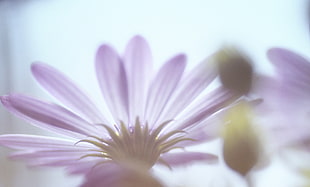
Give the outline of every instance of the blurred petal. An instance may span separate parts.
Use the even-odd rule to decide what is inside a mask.
[[[143,117],[144,105],[146,98],[146,94],[147,87],[151,73],[152,62],[151,53],[150,49],[145,39],[140,36],[136,36],[131,39],[125,51],[124,58],[124,64],[128,81],[129,106],[130,118],[131,122],[133,122],[137,116]]]
[[[121,60],[115,51],[110,47],[106,45],[102,45],[98,50],[96,58],[96,68],[97,76],[102,93],[111,111],[116,122],[122,120],[127,123],[128,113],[128,95],[126,74]]]
[[[188,127],[192,126],[198,123],[212,115],[225,107],[229,104],[235,99],[235,95],[227,90],[220,87],[216,89],[207,95],[205,96],[191,108],[192,109],[187,112],[189,113],[183,114],[184,118],[178,119],[179,123],[177,128],[180,129],[184,129]]]
[[[50,160],[65,161],[67,160],[70,161],[76,160],[75,161],[79,160],[82,156],[87,154],[88,153],[86,149],[85,150],[74,149],[66,150],[53,150],[33,151],[25,151],[12,153],[10,156],[11,159],[16,159],[28,161],[32,161],[33,163],[40,162],[41,165],[44,162],[48,163]]]
[[[301,56],[289,50],[282,48],[273,48],[269,50],[267,54],[269,59],[277,68],[276,70],[280,73],[295,75],[297,76],[301,74],[303,75],[309,75],[310,73],[310,64],[308,60]],[[309,76],[306,77],[308,77],[310,80]],[[289,78],[294,78],[292,77],[291,77]]]
[[[27,149],[36,150],[57,149],[66,149],[72,147],[76,142],[75,140],[71,140],[60,138],[43,136],[35,135],[15,134],[7,134],[3,135],[0,135],[0,145],[15,149]]]
[[[268,56],[270,60],[275,66],[275,68],[278,74],[279,74],[283,81],[282,86],[290,93],[300,94],[305,93],[303,94],[310,92],[310,62],[301,56],[293,52],[286,49],[278,48],[273,48],[268,51]]]
[[[183,74],[185,66],[186,60],[185,55],[177,55],[166,63],[158,72],[149,89],[146,112],[146,118],[149,124],[153,125],[161,114],[165,106],[180,80],[180,79]]]
[[[67,107],[80,114],[87,118],[90,122],[97,123],[103,123],[107,124],[107,122],[98,109],[97,109],[95,104],[87,97],[85,93],[81,90],[68,78],[63,74],[54,68],[45,64],[39,63],[34,63],[31,67],[32,72],[37,81],[52,95],[56,98]]]
[[[169,153],[165,154],[160,158],[167,162],[170,166],[174,167],[179,166],[190,164],[192,164],[195,162],[202,162],[213,163],[218,161],[218,157],[216,155],[198,152],[183,152],[179,153]]]
[[[119,166],[121,165],[113,164],[107,164],[104,166],[99,166],[94,168],[86,177],[84,182],[81,187],[101,187],[105,186],[114,187],[163,187],[162,184],[153,177],[151,175],[148,171],[142,170],[138,168],[126,168]]]
[[[76,115],[62,107],[57,105],[48,103],[38,100],[22,95],[11,95],[9,96],[1,96],[1,101],[6,108],[11,112],[23,119],[41,128],[47,129],[60,134],[69,135],[73,137],[79,138],[84,137],[90,135],[98,135],[98,132],[95,127]]]
[[[194,69],[187,73],[187,75],[182,78],[181,82],[182,82],[176,89],[173,96],[169,102],[167,107],[165,107],[165,115],[162,116],[162,119],[174,119],[178,113],[179,114],[182,111],[212,82],[216,76],[216,71],[211,62],[208,61],[211,59],[207,59],[194,68]]]
[[[63,158],[55,157],[50,157],[46,158],[42,158],[32,159],[26,160],[28,168],[29,167],[37,168],[40,167],[60,167],[69,166],[75,164],[79,164],[79,160],[75,159],[71,159],[68,157]]]
[[[187,133],[186,137],[189,138],[193,139],[193,141],[183,141],[176,144],[176,146],[180,146],[183,147],[201,144],[205,142],[207,142],[213,140],[219,136],[219,130],[221,123],[221,116],[217,116],[220,114],[216,114],[205,119],[188,128],[185,129],[186,133]]]
[[[92,158],[91,160],[87,160],[83,159],[79,160],[78,164],[76,163],[68,164],[66,168],[66,171],[70,174],[86,174],[91,171],[95,166],[96,168],[98,164],[103,161],[102,158]]]

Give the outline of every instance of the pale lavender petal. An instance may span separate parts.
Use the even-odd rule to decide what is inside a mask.
[[[38,127],[50,130],[57,133],[72,136],[70,137],[81,138],[90,135],[99,135],[98,130],[92,125],[73,113],[62,107],[54,104],[48,103],[38,100],[32,98],[27,96],[21,95],[12,95],[8,96],[1,96],[0,98],[2,103],[8,110],[14,114]]]
[[[139,168],[133,168],[123,167],[120,165],[109,163],[111,164],[106,164],[101,166],[96,167],[92,170],[89,173],[86,177],[82,186],[83,187],[134,187],[163,187],[163,185],[157,180],[147,171],[143,170],[139,170]]]
[[[291,147],[301,147],[302,149],[309,150],[310,134],[309,127],[309,123],[306,123],[310,120],[308,115],[308,119],[302,118],[302,120],[298,119],[294,120],[292,120],[288,117],[283,117],[283,113],[282,115],[277,117],[281,119],[276,119],[271,122],[277,123],[275,124],[277,125],[272,125],[271,127],[266,125],[266,127],[272,134],[271,138],[270,138],[272,143],[271,143],[276,149],[280,150],[284,148]]]
[[[308,93],[310,90],[310,62],[306,59],[299,55],[293,52],[286,49],[278,48],[273,48],[268,51],[268,56],[271,62],[275,65],[275,69],[278,74],[279,74],[283,81],[283,87],[289,92],[302,94],[303,93]]]
[[[32,72],[37,81],[52,95],[56,98],[63,104],[75,112],[80,114],[87,118],[90,122],[97,123],[103,123],[107,124],[107,120],[102,116],[101,112],[97,109],[95,104],[90,100],[84,92],[77,87],[75,83],[63,74],[54,68],[45,64],[39,63],[34,63],[31,67]]]
[[[224,108],[229,104],[236,99],[235,95],[228,90],[225,89],[221,87],[219,87],[207,95],[203,97],[200,101],[197,101],[195,105],[194,104],[188,112],[184,114],[182,118],[178,119],[179,122],[175,125],[179,129],[184,129],[189,127],[194,126],[198,123],[214,114]]]
[[[219,136],[223,127],[223,119],[227,114],[228,110],[229,110],[235,105],[240,102],[246,102],[254,107],[256,107],[260,106],[262,101],[259,99],[253,100],[249,100],[246,98],[240,98],[237,100],[235,100],[232,104],[230,100],[227,104],[227,106],[223,106],[223,108],[210,116],[207,117],[200,120],[193,125],[191,125],[184,129],[185,132],[186,130],[186,137],[195,140],[193,141],[183,141],[176,144],[176,146],[184,147],[189,146],[200,144],[208,141],[213,140]]]
[[[42,161],[47,160],[47,161],[52,159],[55,160],[78,160],[83,156],[89,153],[88,149],[83,149],[73,148],[71,149],[65,149],[61,150],[55,149],[50,150],[32,151],[20,151],[13,153],[10,155],[10,159],[29,160],[34,160],[35,163],[38,160]]]
[[[185,129],[186,133],[186,138],[189,138],[193,140],[191,141],[183,141],[176,144],[175,146],[185,147],[190,146],[201,144],[215,139],[219,137],[219,131],[221,127],[222,123],[222,116],[218,116],[218,112],[217,114],[211,116],[195,124],[195,125]]]
[[[21,149],[24,151],[19,151],[11,154],[10,157],[12,159],[17,159],[26,161],[30,166],[59,166],[68,165],[73,162],[79,161],[82,156],[88,154],[93,147],[89,145],[85,146],[84,144],[83,146],[76,144],[76,141],[72,141],[64,139],[52,137],[39,136],[33,135],[0,135],[0,145],[15,149]]]
[[[170,153],[164,154],[161,156],[161,160],[162,159],[168,163],[171,167],[183,166],[188,164],[192,164],[196,162],[202,162],[210,164],[211,163],[215,163],[218,161],[218,157],[215,155],[206,153],[196,152],[181,152],[179,153]]]
[[[0,135],[0,145],[8,147],[14,149],[23,149],[36,150],[57,149],[68,149],[75,145],[76,141],[78,140],[70,140],[61,138],[42,136],[36,135],[16,134],[6,134],[4,135]],[[84,148],[85,146],[76,145],[77,147]]]
[[[147,87],[151,73],[152,61],[150,49],[145,39],[140,36],[137,36],[131,39],[125,51],[124,58],[124,64],[128,81],[129,106],[130,117],[130,121],[133,122],[137,116],[143,117],[143,115],[145,104],[147,91]],[[141,119],[142,121],[145,119]]]
[[[111,111],[113,116],[116,121],[122,120],[127,123],[126,119],[128,119],[128,98],[127,81],[126,74],[124,69],[123,64],[117,53],[110,47],[106,45],[102,45],[98,50],[96,57],[96,68],[97,76],[102,93]]]
[[[27,166],[32,167],[51,167],[62,167],[69,166],[75,164],[79,164],[79,160],[75,159],[70,159],[69,157],[61,159],[59,158],[48,157],[50,158],[43,158],[45,159],[40,158],[34,159],[25,160],[23,161],[27,162]]]
[[[120,177],[122,170],[120,166],[116,164],[111,163],[107,163],[107,164],[102,165],[94,168],[87,174],[83,183],[80,187],[101,187],[105,186],[114,187],[118,187],[114,185],[116,184],[115,183]]]
[[[304,75],[310,79],[309,75],[310,73],[310,61],[301,56],[287,49],[281,48],[273,48],[269,50],[267,54],[269,59],[276,67],[278,72],[281,73],[299,76],[300,74]]]
[[[101,158],[92,158],[92,160],[85,160],[83,159],[79,160],[78,164],[74,163],[70,165],[70,164],[67,165],[66,170],[69,174],[85,174],[92,170],[93,168],[98,166],[99,163],[103,161],[103,159]]]
[[[11,154],[9,158],[17,160],[15,159],[21,160],[27,163],[28,166],[32,167],[51,166],[55,167],[56,166],[62,166],[71,167],[74,165],[78,165],[80,164],[85,165],[82,163],[86,162],[93,163],[94,161],[99,162],[99,161],[100,160],[89,157],[85,158],[81,158],[87,154],[92,153],[82,149],[80,150],[76,149],[78,150],[54,150],[32,151],[34,152],[28,151],[22,151]],[[103,161],[106,159],[102,158],[100,159]],[[83,171],[87,172],[86,170]]]
[[[169,99],[171,95],[175,89],[181,78],[183,74],[186,63],[186,55],[177,55],[166,63],[159,71],[149,89],[146,110],[146,118],[148,122],[152,125],[156,123],[156,121],[161,114]]]
[[[168,119],[173,119],[191,103],[215,78],[217,74],[214,67],[212,63],[210,63],[209,59],[207,59],[201,63],[194,68],[194,69],[187,73],[187,75],[183,77],[173,96],[170,100],[167,107],[166,106],[164,113],[166,114],[161,118],[160,122]]]

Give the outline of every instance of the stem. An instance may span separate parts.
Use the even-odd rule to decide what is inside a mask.
[[[250,174],[249,174],[244,177],[247,185],[247,187],[254,187],[254,185]]]

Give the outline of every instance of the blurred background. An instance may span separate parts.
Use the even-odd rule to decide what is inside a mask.
[[[151,1],[135,0],[128,1],[122,0],[87,0],[0,0],[0,95],[15,92],[23,93],[48,100],[48,96],[33,79],[30,72],[30,63],[37,61],[45,62],[61,70],[77,82],[95,98],[100,98],[94,71],[94,57],[97,47],[103,43],[108,43],[114,46],[118,51],[122,52],[128,40],[134,35],[139,34],[145,37],[150,43],[156,67],[175,54],[184,51],[188,56],[188,67],[192,67],[206,57],[224,45],[230,44],[235,45],[246,51],[256,64],[257,71],[267,73],[271,70],[266,57],[266,50],[272,47],[278,46],[290,48],[310,58],[308,0],[190,0]],[[61,187],[76,186],[81,181],[79,177],[67,176],[62,169],[29,169],[21,162],[9,161],[6,157],[10,151],[0,147],[0,187],[16,187],[25,186],[48,187],[57,186]],[[173,174],[165,169],[157,168],[170,182],[171,186],[180,186],[202,187],[207,184],[206,176],[210,176],[210,183],[214,186],[229,186],[225,181],[240,186],[244,185],[243,181],[228,171],[223,171],[217,167],[209,167],[196,165],[189,168],[182,168]],[[257,186],[295,186],[294,180],[280,161],[275,161],[274,165],[263,175]],[[0,134],[11,133],[46,134],[9,114],[1,106],[0,111]]]

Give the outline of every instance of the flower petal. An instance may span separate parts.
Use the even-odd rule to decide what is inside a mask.
[[[310,74],[310,64],[308,60],[297,54],[287,49],[281,48],[273,48],[269,50],[267,54],[270,61],[276,66],[280,73],[294,74],[298,75],[302,74],[306,76],[310,79],[308,75]]]
[[[13,153],[10,156],[11,159],[33,160],[37,161],[38,160],[42,161],[47,160],[53,159],[54,160],[77,160],[81,158],[83,156],[89,153],[87,149],[78,149],[74,148],[76,149],[52,150],[32,151],[21,151]]]
[[[94,107],[97,106],[87,97],[85,93],[76,86],[70,79],[60,72],[54,68],[45,64],[39,63],[33,63],[31,68],[33,75],[36,79],[47,91],[61,102],[66,106],[71,109],[75,112],[80,114],[87,118],[90,122],[97,123],[107,123],[106,119],[103,117],[98,108]]]
[[[176,124],[178,129],[184,129],[194,125],[209,117],[222,109],[236,99],[235,95],[231,92],[221,87],[219,87],[210,93],[205,96],[199,101],[197,101],[185,115],[181,115],[185,117],[178,119],[179,123]]]
[[[278,48],[273,48],[269,50],[267,54],[271,62],[275,65],[275,69],[282,79],[283,81],[283,89],[291,93],[296,93],[300,94],[305,93],[307,94],[310,90],[310,62],[306,59],[299,55],[293,52],[286,49]],[[309,91],[305,91],[305,89],[307,90]]]
[[[15,134],[7,134],[3,135],[0,135],[0,145],[15,149],[27,149],[36,150],[57,149],[66,149],[72,147],[76,142],[76,140],[70,140],[61,138],[42,136],[35,135]]]
[[[219,136],[219,132],[222,122],[222,121],[221,117],[217,114],[209,117],[186,129],[185,131],[187,132],[186,137],[187,138],[193,139],[193,141],[182,141],[176,144],[175,146],[184,147],[196,145],[208,142],[209,141],[213,140]]]
[[[206,153],[196,152],[181,152],[179,153],[168,153],[161,156],[161,160],[162,159],[167,162],[170,166],[174,167],[188,165],[186,164],[191,164],[195,162],[200,162],[213,163],[218,161],[218,157],[215,155]]]
[[[98,50],[96,58],[96,68],[97,76],[102,93],[107,103],[111,110],[113,116],[116,121],[123,120],[126,124],[128,117],[128,97],[127,80],[125,71],[121,60],[115,51],[110,47],[106,45],[102,45]]]
[[[1,96],[0,98],[2,103],[8,110],[14,114],[38,127],[50,130],[57,133],[66,135],[77,138],[82,138],[86,136],[93,135],[99,135],[98,130],[92,125],[73,113],[62,107],[54,104],[48,103],[38,100],[32,98],[27,96],[21,95],[17,95]]]
[[[75,164],[79,164],[79,160],[75,159],[71,159],[68,157],[63,158],[55,157],[49,157],[47,158],[40,158],[25,160],[27,162],[27,166],[32,167],[40,167],[44,166],[53,167],[58,167],[69,166]]]
[[[181,83],[177,88],[174,94],[173,98],[171,98],[169,102],[167,107],[165,109],[165,115],[160,119],[162,120],[173,119],[191,103],[209,84],[213,81],[216,76],[216,72],[214,67],[212,63],[210,63],[208,59],[201,63],[192,70],[188,72],[186,76],[182,78]]]
[[[116,164],[110,163],[108,163],[101,166],[98,166],[96,167],[87,174],[83,183],[81,186],[82,187],[98,187],[107,186],[116,187],[115,185],[115,181],[119,179],[120,172],[122,171],[120,167]]]
[[[83,158],[83,155],[84,156],[91,153],[88,149],[81,149],[77,147],[76,148],[57,150],[58,149],[52,150],[28,151],[22,151],[16,152],[10,155],[10,159],[21,160],[27,162],[28,166],[34,167],[45,166],[63,166],[72,167],[72,165],[76,165],[83,164],[83,162],[86,162],[93,163],[94,161],[99,162],[100,160],[88,157],[89,158]],[[101,158],[101,162],[105,159]],[[87,169],[83,171],[87,172]],[[90,169],[92,168],[87,168]]]
[[[186,55],[177,55],[167,62],[159,71],[149,89],[146,110],[146,118],[150,125],[154,125],[157,120],[159,116],[162,112],[171,95],[179,82],[183,74],[185,66],[186,60]]]
[[[85,174],[91,171],[94,167],[98,166],[98,162],[99,163],[103,161],[102,158],[93,158],[90,160],[85,160],[83,159],[79,160],[78,164],[74,163],[73,162],[70,166],[69,163],[66,168],[66,171],[70,174]]]
[[[293,52],[286,49],[278,48],[273,48],[268,51],[268,56],[270,60],[275,66],[275,68],[279,76],[281,82],[280,86],[279,93],[284,94],[289,99],[296,100],[298,97],[301,105],[304,100],[309,100],[310,84],[310,62],[301,56]]]
[[[88,174],[85,179],[86,179],[81,187],[101,187],[105,186],[114,187],[146,187],[144,186],[151,187],[163,187],[163,185],[157,180],[148,172],[144,170],[142,170],[138,168],[134,168],[122,167],[119,165],[114,164],[110,163],[111,164],[107,164],[100,166],[96,167],[92,170]]]
[[[124,58],[124,64],[128,81],[129,106],[130,117],[130,121],[133,122],[137,116],[143,117],[144,107],[146,99],[147,86],[149,81],[151,66],[152,68],[152,61],[150,49],[145,39],[140,36],[137,36],[131,39],[125,51]],[[145,119],[141,119],[142,121]]]

